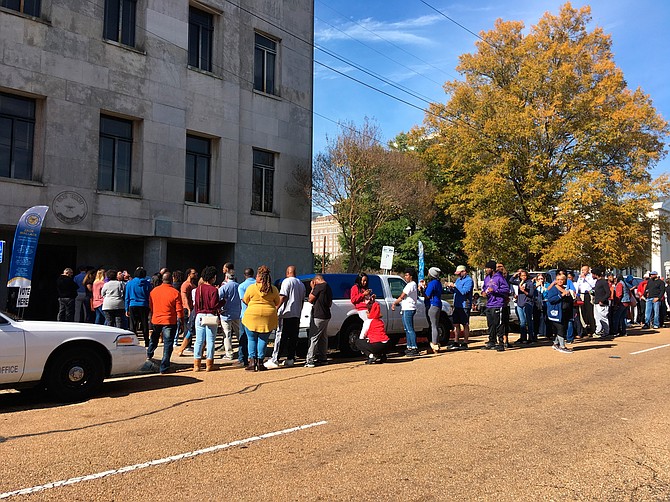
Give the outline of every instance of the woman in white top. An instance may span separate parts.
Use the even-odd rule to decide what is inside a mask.
[[[406,337],[406,347],[405,356],[412,357],[419,355],[413,321],[416,310],[416,304],[418,296],[418,292],[416,280],[416,270],[409,268],[404,271],[404,278],[407,283],[401,294],[393,303],[391,307],[393,311],[397,305],[401,305],[401,312],[403,325]]]

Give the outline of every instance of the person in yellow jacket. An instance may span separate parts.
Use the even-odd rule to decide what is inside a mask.
[[[281,301],[278,289],[272,285],[270,271],[268,267],[264,265],[258,268],[255,284],[250,285],[247,289],[242,300],[247,306],[243,316],[242,323],[247,329],[249,363],[246,370],[255,371],[265,370],[263,363],[265,352],[270,333],[278,327],[277,309]]]

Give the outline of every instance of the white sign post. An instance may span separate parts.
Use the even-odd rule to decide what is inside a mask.
[[[394,247],[390,246],[383,246],[381,256],[380,269],[385,270],[391,270],[392,268],[394,253]]]

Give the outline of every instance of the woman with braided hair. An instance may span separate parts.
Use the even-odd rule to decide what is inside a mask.
[[[249,286],[244,295],[243,301],[247,306],[241,323],[247,328],[249,364],[245,370],[256,371],[266,370],[263,363],[267,342],[271,332],[277,328],[278,324],[277,308],[280,304],[280,295],[276,287],[272,285],[270,271],[268,267],[264,265],[257,268],[256,283]]]

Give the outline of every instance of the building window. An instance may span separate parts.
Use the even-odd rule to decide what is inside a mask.
[[[104,23],[104,38],[110,40],[121,43],[128,46],[135,47],[135,35],[136,13],[137,0],[105,0]]]
[[[186,144],[186,162],[185,185],[185,201],[207,204],[209,203],[210,169],[211,159],[211,140],[195,136],[187,135]]]
[[[41,0],[0,0],[0,6],[23,13],[31,16],[38,17],[40,16],[41,4]]]
[[[98,189],[122,193],[130,193],[131,189],[132,150],[133,136],[133,121],[101,115],[100,124],[99,165]]]
[[[266,151],[253,149],[253,156],[252,195],[252,210],[257,211],[271,213],[273,209],[274,162],[274,154]]]
[[[35,123],[35,100],[7,94],[0,92],[0,176],[8,178],[23,179],[28,180],[32,179],[33,151]]]
[[[254,70],[254,89],[270,94],[275,94],[275,77],[277,49],[277,42],[257,33],[256,32],[255,37]]]
[[[188,65],[206,71],[212,71],[213,24],[213,15],[190,6],[189,14]]]

